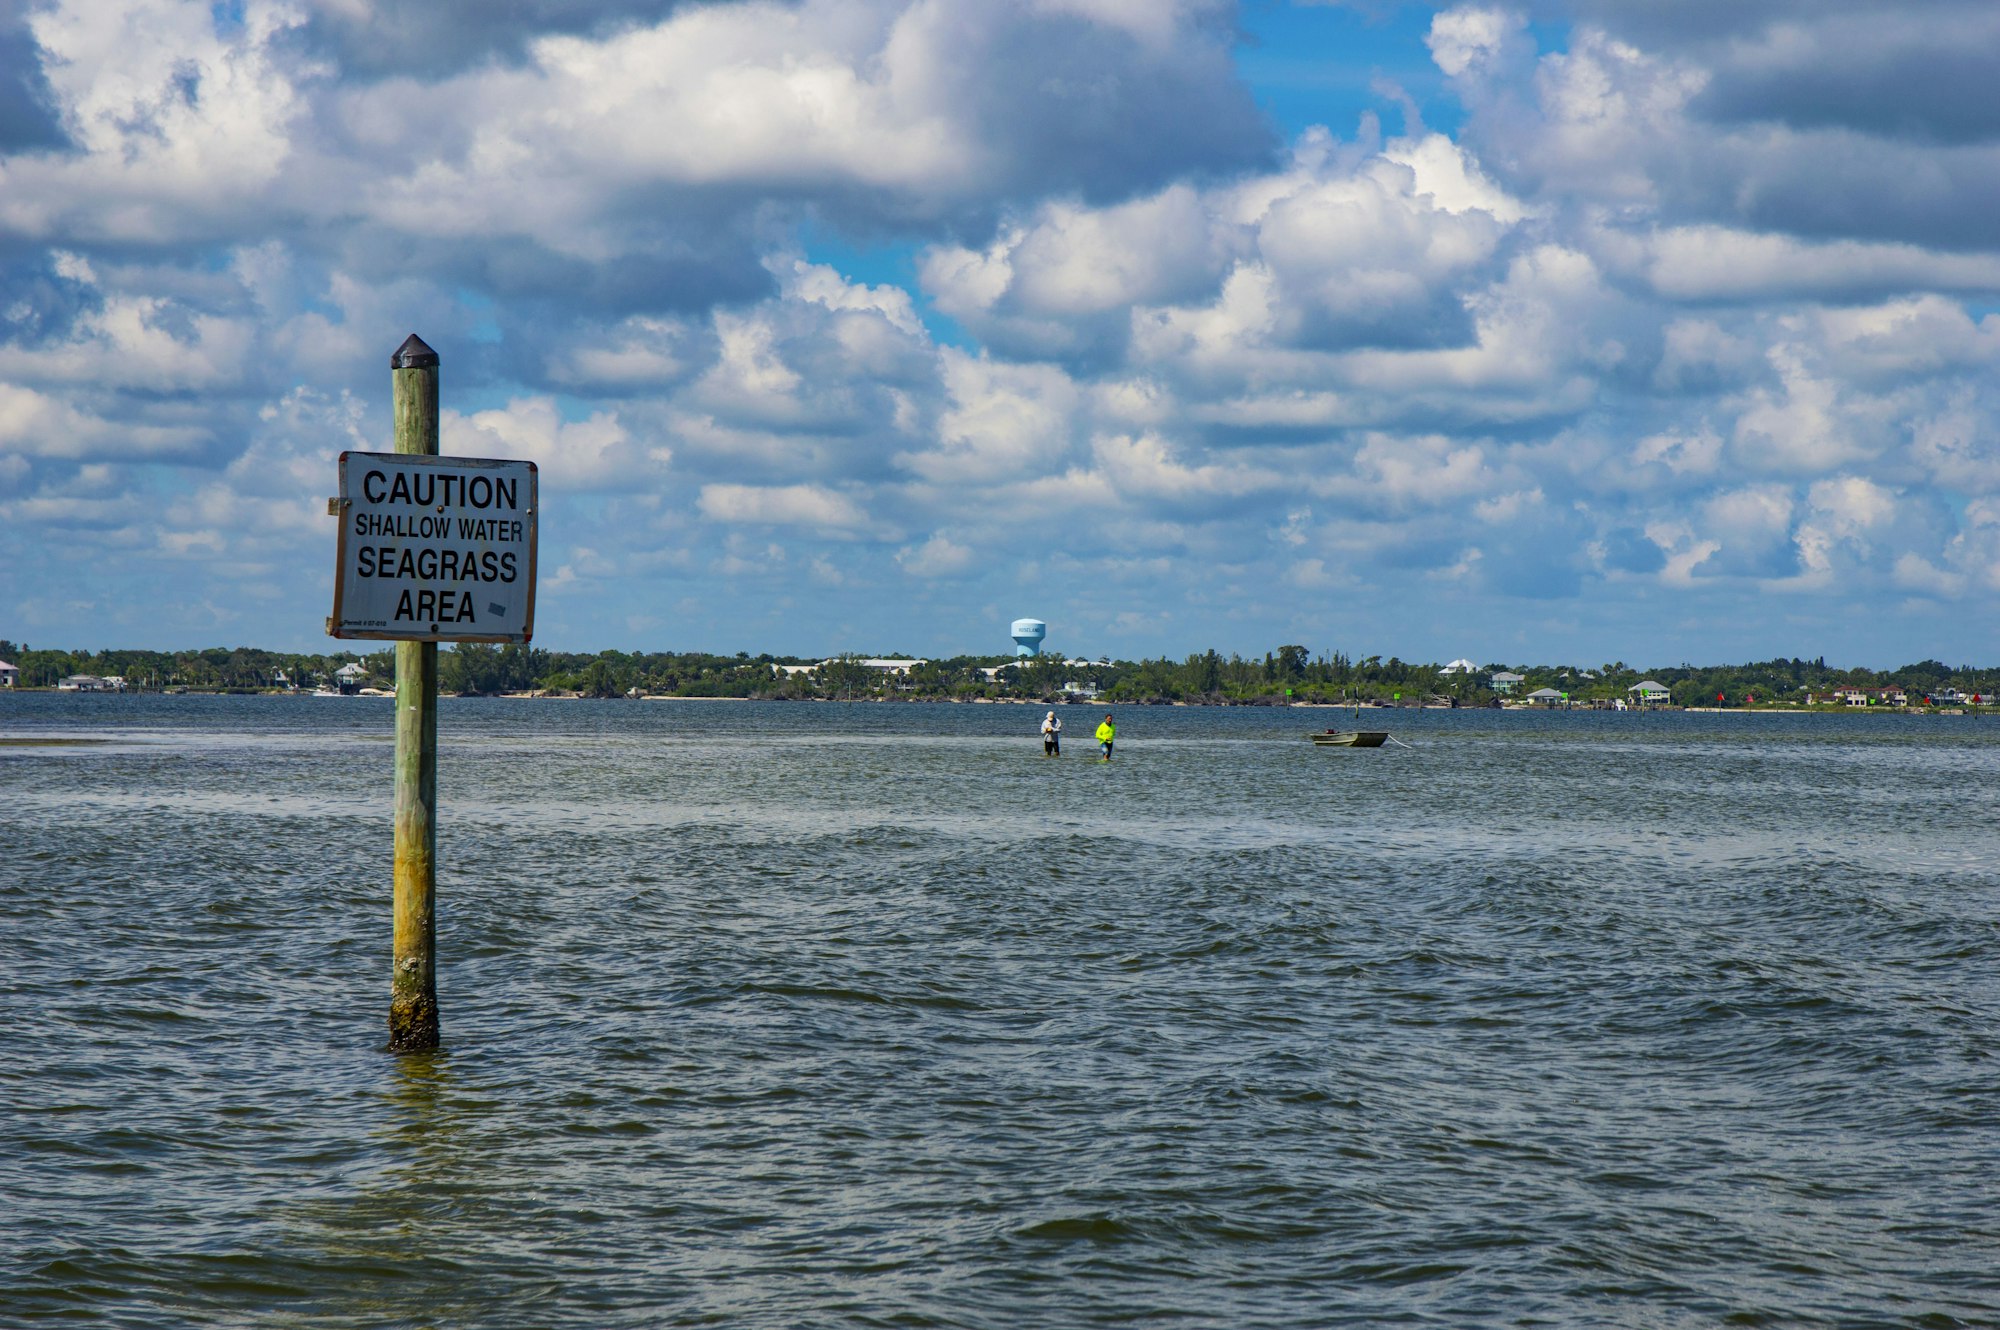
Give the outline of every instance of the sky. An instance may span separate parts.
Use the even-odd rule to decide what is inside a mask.
[[[445,453],[535,460],[543,483],[537,644],[568,650],[1004,653],[1014,617],[1045,618],[1054,651],[1127,657],[1306,647],[1417,660],[1661,664],[1825,655],[1831,663],[1994,662],[2000,569],[2000,7],[1987,0],[1565,0],[1445,6],[1382,0],[429,0],[0,0],[0,637],[37,646],[329,650],[337,454],[389,448],[389,356],[414,331],[441,354]]]

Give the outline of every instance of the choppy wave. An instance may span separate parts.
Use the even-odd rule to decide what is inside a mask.
[[[1023,707],[446,703],[442,762],[442,1054],[385,1055],[389,706],[379,701],[18,697],[0,701],[0,734],[109,738],[108,744],[0,749],[0,1322],[126,1325],[809,1326],[1379,1325],[1950,1325],[2000,1322],[2000,1071],[2000,838],[1985,800],[2000,766],[2000,732],[1973,718],[1394,715],[1405,749],[1329,753],[1302,740],[1326,713],[1133,708],[1113,764],[1045,760]]]

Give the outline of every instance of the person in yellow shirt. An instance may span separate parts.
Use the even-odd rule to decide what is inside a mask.
[[[1101,748],[1102,760],[1107,762],[1111,760],[1116,734],[1116,727],[1111,714],[1107,714],[1095,731],[1095,737]]]

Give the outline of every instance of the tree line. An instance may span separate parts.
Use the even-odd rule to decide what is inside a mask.
[[[1735,665],[1632,667],[1619,660],[1590,666],[1494,662],[1467,673],[1447,673],[1441,665],[1283,645],[1259,657],[1209,651],[1173,658],[1069,663],[1055,654],[1018,661],[1008,656],[962,656],[927,661],[903,675],[884,674],[850,654],[823,661],[772,654],[632,651],[562,652],[532,646],[463,644],[440,652],[440,687],[449,694],[476,695],[539,691],[605,698],[637,694],[774,699],[1053,700],[1078,694],[1114,703],[1186,702],[1232,704],[1447,701],[1472,707],[1496,702],[1495,673],[1521,675],[1513,696],[1551,687],[1579,704],[1621,698],[1643,678],[1665,685],[1675,706],[1789,704],[1841,688],[1906,688],[1914,700],[1952,688],[1987,699],[2000,689],[2000,667],[1951,666],[1931,659],[1883,671],[1828,666],[1824,658],[1781,658]],[[131,688],[248,691],[331,684],[341,666],[359,662],[373,687],[393,687],[394,652],[285,653],[246,647],[178,651],[37,649],[0,639],[0,659],[18,665],[23,687],[50,688],[72,675],[122,676]],[[787,666],[815,666],[811,673],[782,671]]]

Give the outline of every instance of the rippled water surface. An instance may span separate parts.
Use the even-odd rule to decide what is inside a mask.
[[[442,706],[440,944],[446,1050],[426,1059],[386,1054],[391,713],[387,699],[76,697],[0,697],[0,738],[107,742],[0,746],[0,1322],[129,1325],[744,1326],[1951,1325],[2000,1323],[2000,925],[2000,723],[1954,718],[1396,713],[1399,748],[1318,751],[1303,740],[1330,712],[1127,708],[1112,765],[1083,742],[1098,714],[1068,707],[1072,751],[1045,762],[1028,707],[453,701]]]

